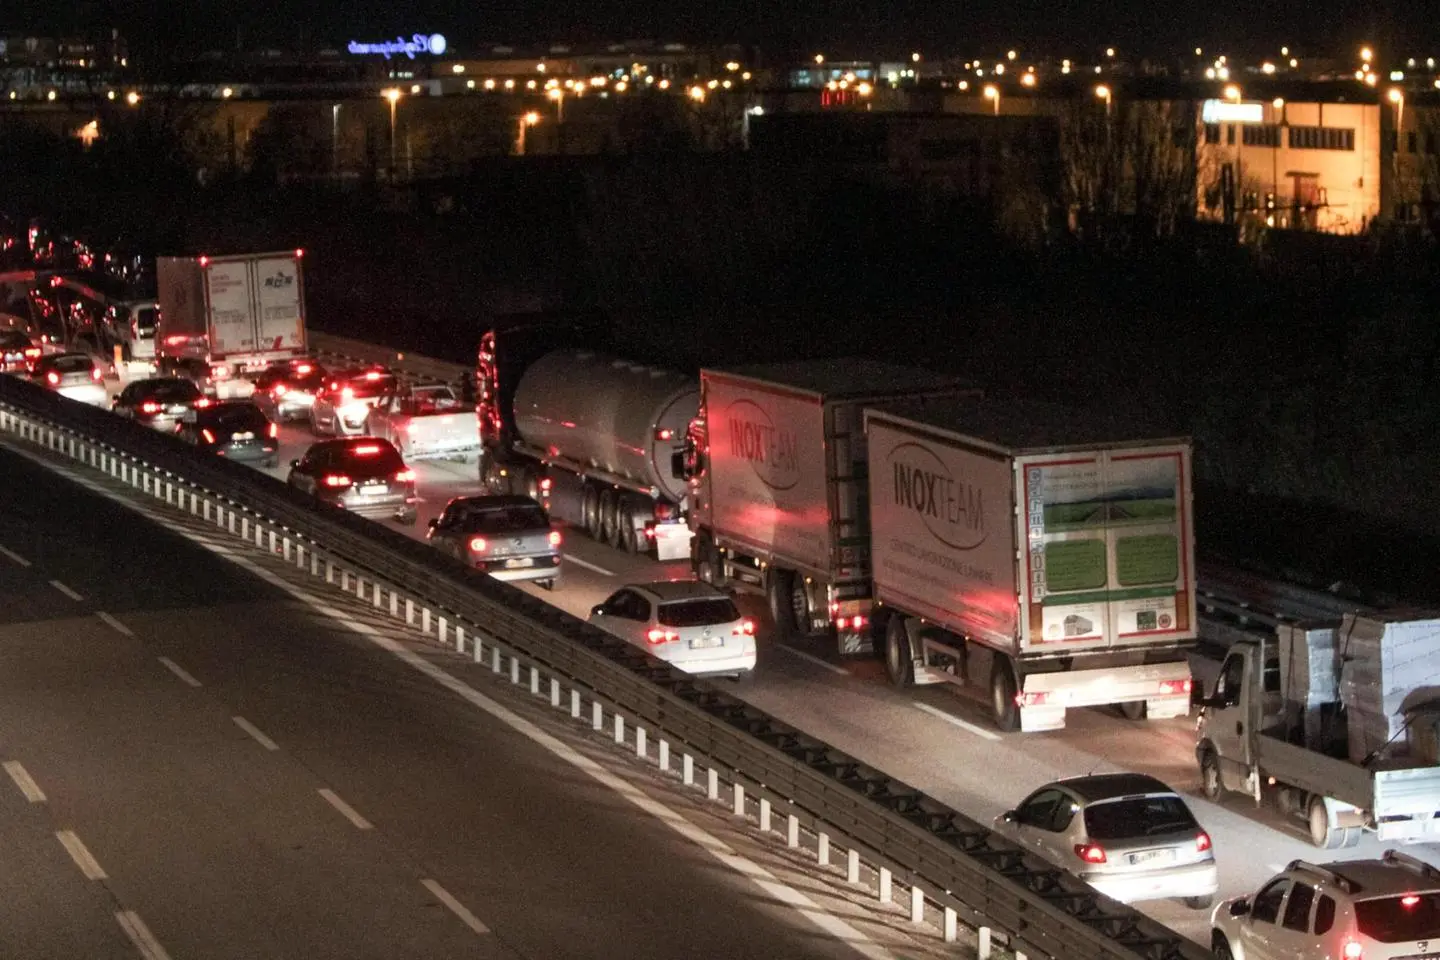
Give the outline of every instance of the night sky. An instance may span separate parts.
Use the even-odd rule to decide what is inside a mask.
[[[1305,53],[1350,52],[1366,41],[1402,56],[1440,54],[1440,23],[1433,0],[1271,0],[1263,3],[1234,0],[1112,0],[1086,3],[1081,0],[893,0],[883,3],[837,0],[548,0],[187,0],[26,0],[6,6],[1,31],[48,34],[117,22],[137,52],[171,45],[191,49],[235,48],[237,27],[244,46],[306,46],[401,33],[442,32],[460,49],[493,43],[578,42],[643,38],[703,42],[742,42],[776,50],[874,51],[877,47],[970,52],[1030,46],[1077,57],[1110,43],[1138,55],[1177,54],[1198,44],[1217,51],[1270,53],[1283,42]]]

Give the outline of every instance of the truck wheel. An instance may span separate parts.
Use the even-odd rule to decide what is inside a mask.
[[[1364,831],[1358,827],[1348,827],[1342,828],[1342,832],[1341,846],[1345,848],[1352,848],[1358,846]]]
[[[1342,829],[1330,827],[1329,821],[1323,798],[1316,796],[1310,800],[1308,815],[1309,832],[1313,845],[1322,849],[1335,849],[1341,846],[1344,839]]]
[[[627,497],[617,494],[613,511],[614,519],[607,542],[613,548],[619,550],[625,550],[626,527],[631,521],[632,506]]]
[[[1218,803],[1222,801],[1227,791],[1224,785],[1217,756],[1213,750],[1207,749],[1202,758],[1201,763],[1202,792],[1206,799],[1212,802]]]
[[[1147,701],[1130,701],[1124,702],[1118,705],[1121,713],[1125,719],[1136,722],[1145,720],[1147,717]]]
[[[599,539],[600,521],[599,491],[587,483],[584,489],[582,497],[582,527],[592,539]]]
[[[1019,706],[1016,702],[1017,686],[1009,661],[997,655],[991,674],[992,721],[998,729],[1004,732],[1012,732],[1019,727]]]
[[[622,542],[622,549],[627,553],[634,555],[642,553],[644,545],[644,539],[636,525],[633,513],[628,513],[624,518]]]
[[[694,573],[697,579],[713,586],[719,587],[723,578],[718,553],[712,541],[705,537],[699,537],[696,542],[695,552]]]
[[[615,525],[615,496],[612,490],[607,489],[600,492],[599,497],[599,519],[596,539],[601,542],[609,542]]]
[[[884,650],[886,674],[891,684],[898,688],[910,687],[914,682],[914,666],[910,642],[902,617],[892,617],[886,630]]]
[[[767,579],[767,600],[777,639],[782,641],[794,638],[798,632],[798,625],[795,620],[792,597],[795,576],[793,572],[773,567]]]

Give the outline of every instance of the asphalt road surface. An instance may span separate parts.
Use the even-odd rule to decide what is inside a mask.
[[[333,958],[535,958],[828,958],[943,955],[932,929],[909,927],[897,906],[880,907],[778,845],[757,839],[716,807],[583,733],[546,706],[333,591],[316,596],[301,575],[73,466],[56,473],[0,444],[0,697],[0,899],[0,956],[27,960]],[[462,699],[371,638],[383,636],[482,692],[478,700]],[[766,684],[788,684],[777,668]]]

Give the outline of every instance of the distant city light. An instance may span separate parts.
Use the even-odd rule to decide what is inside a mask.
[[[1262,63],[1261,69],[1263,74],[1272,75],[1277,71],[1275,65],[1269,62]]]
[[[689,94],[690,98],[698,102],[703,102],[706,96],[706,90],[702,86],[697,85],[690,87]]]
[[[494,78],[489,78],[484,81],[483,86],[484,90],[494,90],[496,85]]]
[[[465,73],[466,68],[464,64],[457,63],[452,65],[452,72],[457,75]]]
[[[871,95],[873,89],[870,83],[866,82],[860,82],[857,87],[857,91],[861,97],[867,97]]]
[[[1361,48],[1360,55],[1362,61],[1368,64],[1373,59],[1373,52],[1370,47],[1366,46]]]
[[[467,89],[472,90],[476,88],[476,81],[473,79],[468,79],[466,83]]]
[[[727,71],[734,72],[739,70],[740,64],[735,61],[730,61],[725,64]]]
[[[1241,100],[1241,92],[1239,87],[1233,84],[1226,87],[1224,91],[1224,95],[1227,99],[1237,101]]]
[[[1194,48],[1195,56],[1199,57],[1203,55],[1203,51],[1201,47],[1198,46]]]
[[[1282,57],[1289,57],[1289,50],[1288,46],[1282,46],[1280,53],[1281,52]]]
[[[1112,47],[1108,47],[1106,50],[1106,55],[1109,59],[1115,57],[1116,53],[1115,49]]]
[[[222,89],[221,94],[223,98],[228,98],[232,97],[234,92],[232,88],[228,86]]]
[[[921,54],[918,52],[913,52],[911,55],[911,59],[913,63],[918,63],[921,59]]]
[[[825,59],[823,54],[816,54],[814,58],[814,62],[818,65],[823,65]]]
[[[1012,49],[1007,52],[1007,60],[1013,61],[1017,59],[1018,54],[1016,50]]]
[[[132,107],[138,105],[141,99],[140,95],[136,91],[131,91],[126,96],[127,103]]]
[[[1021,81],[1022,85],[1028,87],[1033,87],[1036,83],[1036,79],[1034,73],[1027,73],[1021,76]]]

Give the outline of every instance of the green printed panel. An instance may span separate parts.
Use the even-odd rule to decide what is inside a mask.
[[[1096,539],[1052,541],[1045,545],[1046,593],[1057,593],[1104,588],[1107,583],[1106,552],[1104,540]]]
[[[1170,534],[1154,534],[1121,538],[1116,541],[1116,564],[1118,583],[1123,586],[1165,583],[1173,584],[1179,577],[1179,551],[1177,538]]]

